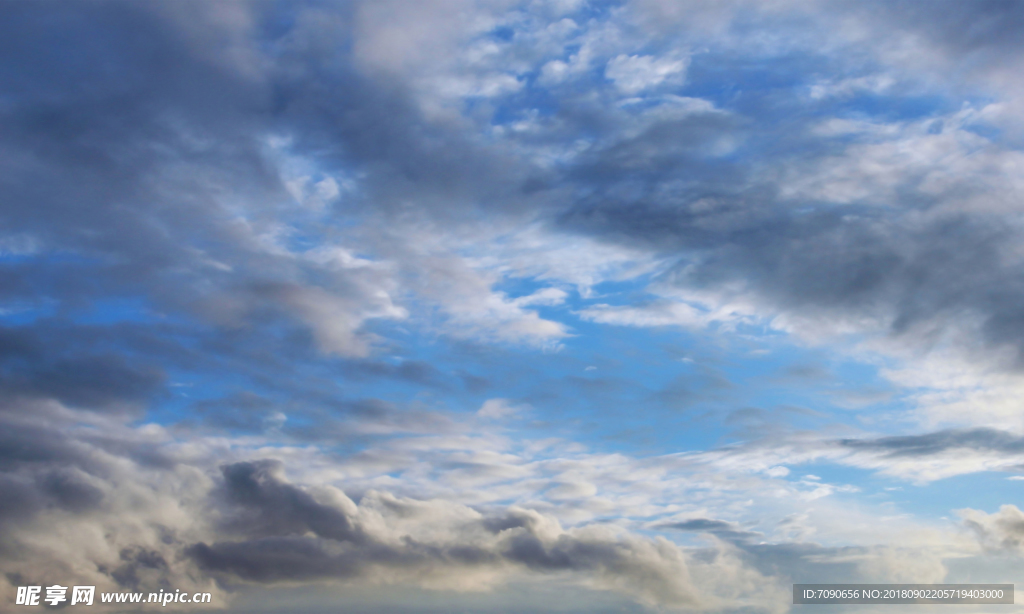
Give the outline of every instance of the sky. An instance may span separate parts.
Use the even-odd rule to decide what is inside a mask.
[[[228,612],[692,612],[762,614],[880,609],[792,605],[792,583],[1024,583],[1024,81],[1024,3],[1003,1],[587,0],[6,2],[0,10],[0,611],[13,611],[19,585],[95,585],[100,591],[209,591],[213,609]],[[1018,606],[937,606],[972,613],[1018,611]]]

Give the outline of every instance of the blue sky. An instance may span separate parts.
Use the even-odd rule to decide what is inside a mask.
[[[1022,572],[1024,482],[1024,333],[1022,4],[1002,2],[632,2],[447,0],[442,2],[3,3],[0,7],[0,502],[0,610],[11,608],[18,585],[96,585],[100,590],[203,589],[226,611],[788,612],[793,582],[1013,583]]]

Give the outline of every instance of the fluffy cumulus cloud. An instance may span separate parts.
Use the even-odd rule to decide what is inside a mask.
[[[582,0],[445,2],[189,2],[0,4],[0,609],[12,608],[19,585],[94,584],[108,590],[212,591],[215,607],[246,610],[245,591],[278,600],[298,589],[325,590],[288,608],[314,611],[368,588],[365,611],[393,611],[392,595],[440,595],[437,608],[502,609],[508,590],[574,596],[550,608],[585,612],[604,599],[637,611],[785,612],[792,582],[1008,581],[1021,552],[1021,511],[1011,503],[1024,465],[1024,429],[1018,400],[1024,385],[1024,255],[1022,237],[1022,4],[996,2],[587,2]]]
[[[707,608],[716,598],[707,585],[697,586],[690,574],[745,574],[753,584],[742,591],[757,593],[774,584],[741,562],[701,561],[666,539],[643,537],[620,526],[586,523],[565,529],[555,515],[516,505],[473,507],[445,498],[411,498],[376,489],[362,490],[357,503],[315,470],[307,476],[313,483],[295,483],[286,476],[287,467],[338,466],[309,448],[281,449],[273,459],[259,442],[179,437],[155,424],[133,429],[110,422],[69,429],[43,429],[26,421],[7,420],[4,431],[11,436],[4,443],[4,569],[10,584],[92,583],[107,589],[138,590],[154,586],[214,592],[222,608],[230,596],[221,586],[332,581],[375,585],[406,584],[447,591],[483,591],[522,576],[551,574],[598,589],[619,591],[647,604],[668,607]],[[72,411],[40,408],[49,422],[76,418]]]
[[[765,533],[745,529],[733,522],[689,516],[709,503],[702,491],[718,481],[716,497],[762,496],[788,485],[751,482],[738,489],[726,474],[673,458],[645,460],[597,456],[585,453],[551,456],[501,442],[486,442],[500,457],[466,443],[438,452],[431,465],[450,468],[449,477],[430,488],[414,472],[423,457],[403,457],[400,447],[380,446],[375,458],[358,457],[342,462],[314,447],[295,445],[270,451],[264,438],[228,440],[165,429],[152,424],[133,428],[111,420],[82,426],[83,416],[53,407],[38,409],[46,421],[5,420],[4,457],[5,597],[16,585],[93,584],[107,590],[143,590],[154,587],[213,592],[219,607],[230,606],[233,595],[248,587],[322,583],[367,586],[412,586],[457,593],[487,591],[533,577],[552,577],[594,590],[619,592],[642,604],[673,610],[715,610],[743,605],[777,611],[799,566],[778,567],[784,561],[817,566],[816,576],[870,579],[892,575],[871,570],[888,565],[893,548],[830,548],[786,542],[765,542]],[[711,539],[700,547],[684,547],[661,536],[643,535],[639,523],[605,523],[589,520],[614,511],[621,518],[663,517],[649,526],[665,534],[686,531]],[[929,560],[933,571],[900,570],[908,582],[941,578],[941,560],[932,554],[916,561],[917,569]],[[658,484],[639,499],[627,482]],[[78,420],[79,426],[45,430],[38,425]],[[535,500],[538,481],[547,483],[546,504]],[[493,469],[459,474],[458,469],[472,464]],[[675,503],[680,495],[693,498],[688,512]],[[338,484],[346,484],[358,498],[351,498]],[[402,478],[381,483],[389,474]]]
[[[417,501],[370,490],[357,505],[338,491],[329,489],[313,494],[285,482],[280,474],[280,464],[273,461],[237,463],[223,468],[223,496],[233,508],[222,533],[243,535],[243,541],[198,542],[185,551],[203,571],[232,575],[245,580],[263,582],[357,578],[380,582],[410,582],[457,590],[481,590],[517,570],[541,572],[581,572],[590,574],[598,585],[624,590],[649,603],[673,606],[698,606],[700,598],[689,577],[686,559],[678,548],[666,540],[646,540],[594,525],[565,531],[555,519],[516,506],[499,515],[485,516],[466,506],[440,501]]]
[[[978,510],[968,509],[960,511],[964,524],[974,532],[982,545],[989,549],[1011,551],[1019,551],[1022,544],[1021,536],[1024,531],[1024,515],[1019,508],[1014,505],[1003,505],[998,512],[988,514]]]

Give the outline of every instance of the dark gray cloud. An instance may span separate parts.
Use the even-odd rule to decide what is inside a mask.
[[[353,359],[379,340],[366,320],[394,312],[389,296],[399,296],[384,272],[340,267],[277,253],[263,242],[284,217],[306,244],[340,240],[374,250],[375,233],[346,231],[352,221],[391,215],[391,208],[415,195],[418,216],[440,216],[484,200],[500,208],[510,199],[522,205],[520,163],[493,148],[481,147],[458,126],[426,118],[406,85],[392,75],[363,70],[351,50],[356,7],[185,2],[165,7],[99,2],[47,12],[28,5],[2,7],[3,54],[16,60],[3,63],[0,153],[5,159],[0,224],[5,244],[20,249],[0,266],[0,299],[27,313],[54,312],[54,319],[4,328],[0,385],[9,395],[54,399],[71,406],[105,411],[135,409],[189,390],[166,388],[168,369],[206,375],[221,371],[267,401],[258,409],[232,402],[203,399],[195,407],[210,426],[256,431],[264,426],[271,404],[292,414],[339,397],[337,374],[357,382],[388,378],[415,387],[447,388],[446,376],[424,361],[385,362]],[[325,171],[365,177],[359,191],[314,215],[296,205],[283,180],[272,138],[288,140],[288,152]],[[110,309],[127,311],[145,322],[83,325],[80,320]],[[323,354],[347,355],[350,360],[333,362]],[[482,380],[468,380],[477,391]]]
[[[938,319],[949,322],[965,313],[980,320],[980,331],[988,344],[1020,346],[1018,305],[1021,297],[1020,265],[999,257],[1017,235],[999,215],[950,213],[923,220],[913,212],[918,202],[883,202],[877,209],[856,205],[826,205],[781,201],[770,188],[751,195],[736,194],[724,185],[716,186],[701,178],[706,187],[674,195],[680,203],[642,201],[602,202],[579,206],[563,218],[564,225],[680,255],[684,262],[665,281],[686,288],[715,290],[730,284],[742,284],[777,310],[877,317],[888,323],[886,333],[900,335]],[[651,190],[657,178],[644,178]]]
[[[203,570],[226,572],[250,581],[267,582],[294,580],[311,580],[335,578],[346,579],[357,575],[365,569],[362,553],[354,553],[348,556],[330,554],[324,549],[322,540],[304,537],[270,537],[254,541],[218,543],[210,545],[202,543],[191,546],[187,552]]]
[[[27,484],[13,476],[0,476],[0,491],[3,503],[0,507],[0,520],[15,519],[22,519],[30,517],[42,507],[37,491],[32,484]]]
[[[445,388],[447,384],[443,375],[438,369],[429,363],[417,360],[407,360],[394,364],[366,360],[368,361],[352,362],[346,374],[354,378],[365,376],[391,379],[404,382],[437,388]],[[470,386],[474,385],[481,386],[471,380],[467,380]]]
[[[53,498],[57,504],[62,508],[75,513],[83,513],[97,509],[104,498],[104,492],[87,481],[77,472],[63,468],[44,475],[41,480],[42,490]]]
[[[171,588],[169,584],[164,577],[169,568],[167,562],[159,552],[139,546],[122,549],[119,555],[121,564],[109,572],[110,577],[121,587],[138,591],[145,578],[145,586],[158,586],[162,588]]]
[[[130,362],[122,355],[105,348],[89,348],[90,340],[83,334],[73,341],[58,327],[27,327],[17,328],[5,327],[0,330],[0,392],[9,397],[52,398],[72,407],[100,410],[139,408],[152,400],[162,388],[165,378],[162,369],[150,363]]]
[[[854,450],[879,453],[891,457],[924,457],[936,455],[959,449],[993,453],[1010,456],[1016,456],[1024,452],[1024,438],[1010,432],[987,428],[976,429],[953,429],[917,435],[885,437],[874,439],[845,439],[838,442],[840,446]]]
[[[906,340],[917,348],[930,346],[951,330],[969,331],[969,337],[989,348],[1005,347],[1018,354],[1022,346],[1019,306],[1024,295],[1021,262],[1011,254],[1021,229],[1005,208],[986,204],[1018,201],[1007,175],[994,182],[980,181],[964,149],[957,159],[902,161],[885,153],[874,136],[851,132],[829,136],[818,129],[821,115],[856,120],[876,107],[868,98],[881,98],[898,108],[899,92],[852,94],[846,99],[814,99],[751,88],[719,102],[731,115],[709,112],[652,121],[646,129],[622,134],[607,114],[597,126],[605,139],[574,160],[564,179],[577,187],[577,201],[554,217],[556,226],[678,258],[679,265],[660,281],[687,291],[731,292],[738,289],[755,299],[764,314],[873,323],[871,332]],[[1014,3],[961,3],[947,12],[913,2],[846,8],[882,30],[926,31],[952,48],[984,47],[1017,59],[1018,51],[994,42],[1013,31],[1021,13]],[[919,122],[954,112],[956,106],[932,102],[916,112],[891,118],[893,124]],[[695,68],[687,91],[701,91],[721,77],[719,72],[698,72]],[[951,53],[947,63],[967,73],[988,60]],[[1014,152],[995,142],[979,146],[992,161],[1013,158]],[[890,142],[921,150],[929,145],[912,130]],[[858,172],[867,155],[877,155],[887,174]],[[810,178],[829,186],[816,191],[793,189]],[[829,172],[833,177],[848,173],[857,191],[838,181],[829,185]],[[840,73],[842,67],[832,64],[804,74]],[[730,143],[729,155],[711,154],[723,139]],[[940,174],[948,179],[941,189],[933,189],[928,182]],[[964,135],[985,128],[966,125]],[[811,76],[801,86],[816,86]]]
[[[839,583],[848,582],[850,578],[870,579],[856,563],[858,558],[863,559],[871,555],[870,549],[858,547],[842,548],[826,547],[811,543],[755,544],[741,544],[739,544],[745,561],[762,573],[791,579],[795,583]]]
[[[4,427],[0,432],[0,465],[6,469],[28,464],[53,462],[61,465],[77,463],[84,460],[80,447],[72,439],[46,425],[33,424],[7,419],[4,423]],[[23,407],[22,410],[31,410],[33,406]]]
[[[967,509],[959,510],[964,527],[971,531],[985,549],[997,551],[1012,552],[1020,552],[1024,547],[1024,514],[1016,505],[1003,505],[998,512],[990,514],[977,510]]]
[[[24,239],[26,253],[3,268],[0,289],[8,303],[53,306],[60,313],[76,314],[97,302],[132,297],[154,312],[167,311],[233,329],[288,323],[315,333],[303,341],[340,353],[363,353],[360,327],[379,292],[362,273],[326,272],[319,266],[268,253],[259,238],[285,203],[293,202],[267,152],[266,138],[293,130],[278,96],[303,96],[286,88],[284,67],[269,67],[258,58],[260,24],[269,18],[266,5],[226,3],[215,8],[192,2],[165,8],[96,3],[49,12],[26,6],[4,6],[4,54],[19,61],[4,63],[11,77],[4,80],[0,122],[5,126],[0,148],[6,160],[5,197],[0,206],[4,232]],[[376,88],[368,83],[345,89],[350,99]],[[333,310],[340,315],[329,322],[323,312]],[[385,129],[380,121],[358,125]]]
[[[365,537],[345,514],[333,507],[319,503],[309,494],[283,480],[283,465],[278,461],[263,461],[232,464],[223,468],[225,498],[231,504],[238,507],[241,513],[229,519],[226,524],[227,529],[251,536],[278,536],[301,535],[311,532],[321,537],[338,541],[361,542]]]
[[[696,518],[680,522],[660,523],[653,526],[657,528],[689,532],[708,533],[725,540],[732,542],[745,542],[763,538],[763,534],[745,530],[736,524],[724,521],[704,518]]]
[[[282,463],[270,460],[232,464],[223,468],[222,496],[228,503],[225,528],[236,536],[236,541],[198,542],[184,551],[202,570],[252,582],[274,582],[371,577],[380,572],[426,576],[499,569],[512,565],[538,572],[578,572],[592,574],[648,602],[680,605],[697,603],[699,598],[686,579],[686,561],[674,546],[594,530],[567,532],[534,511],[514,509],[503,515],[466,517],[451,516],[455,510],[387,496],[364,497],[360,505],[319,502],[312,494],[284,480]],[[378,513],[399,523],[423,522],[455,530],[444,540],[418,538],[381,525]]]
[[[370,497],[342,512],[336,505],[317,502],[309,493],[283,479],[280,462],[262,461],[241,463],[224,468],[224,489],[230,494],[232,514],[256,520],[234,526],[236,541],[200,542],[187,547],[186,552],[204,571],[251,582],[270,583],[333,579],[371,579],[378,573],[422,574],[444,570],[457,574],[512,565],[539,572],[570,572],[595,574],[611,585],[621,582],[639,582],[643,587],[632,592],[654,603],[693,604],[698,595],[682,592],[683,568],[672,562],[674,548],[594,530],[570,531],[554,530],[549,520],[533,511],[518,509],[456,521],[459,530],[443,540],[418,538],[406,533],[380,533],[381,525],[353,536],[352,529],[372,518],[365,513],[372,509],[400,522],[426,522],[441,530],[452,518],[415,500]],[[904,577],[930,582],[943,572],[941,562],[933,556],[920,556],[910,565],[907,552],[889,547],[826,547],[811,543],[763,543],[763,535],[722,520],[699,518],[653,526],[657,529],[710,533],[731,544],[727,552],[739,562],[727,563],[721,550],[692,550],[686,554],[695,573],[733,573],[732,565],[740,565],[784,582],[836,582],[849,579],[876,580],[902,565]]]
[[[983,67],[1001,59],[1011,59],[1017,63],[1022,46],[1019,34],[1024,27],[1024,10],[1019,3],[1011,0],[986,0],[968,3],[944,0],[926,5],[911,1],[876,3],[851,3],[847,5],[854,10],[873,13],[872,17],[888,20],[890,25],[909,31],[922,33],[934,43],[961,57],[970,54],[964,67]]]

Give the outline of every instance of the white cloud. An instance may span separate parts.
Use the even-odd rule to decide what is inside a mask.
[[[614,82],[618,89],[627,94],[635,94],[644,90],[669,82],[679,85],[685,77],[685,71],[689,64],[689,58],[685,56],[663,57],[630,55],[620,54],[609,61],[606,66],[605,76]]]
[[[489,419],[502,419],[515,416],[521,412],[524,408],[519,406],[513,405],[508,399],[498,398],[486,400],[477,412],[478,416]]]
[[[538,290],[534,293],[513,299],[513,303],[519,306],[555,306],[563,304],[568,295],[563,289],[549,287]]]
[[[674,325],[691,328],[701,328],[707,325],[711,319],[707,313],[685,303],[659,303],[645,307],[623,306],[616,306],[605,304],[596,304],[579,312],[580,317],[586,320],[606,324],[645,327]]]
[[[579,311],[578,315],[585,320],[613,325],[643,327],[674,326],[693,329],[702,329],[716,324],[730,330],[741,324],[757,322],[757,310],[749,300],[741,296],[728,296],[724,293],[701,293],[681,291],[658,286],[646,288],[660,298],[644,305],[612,305],[601,303],[592,305]]]
[[[386,291],[378,290],[356,300],[334,294],[319,288],[296,287],[282,288],[282,301],[296,312],[311,328],[321,349],[326,352],[347,356],[365,356],[369,354],[374,338],[360,330],[365,321],[373,318],[404,319],[408,314],[405,309],[395,306]]]

